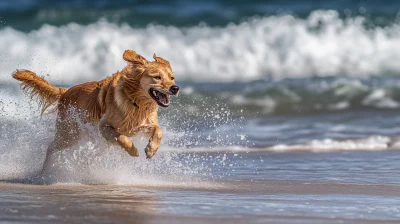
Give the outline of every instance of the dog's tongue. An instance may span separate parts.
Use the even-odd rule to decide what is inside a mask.
[[[166,95],[162,93],[158,92],[157,93],[157,97],[162,104],[167,105],[169,104],[169,96]]]

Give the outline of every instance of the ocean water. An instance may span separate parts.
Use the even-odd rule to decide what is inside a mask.
[[[399,1],[293,1],[226,1],[222,0],[188,1],[84,1],[15,0],[0,2],[0,181],[0,221],[36,223],[83,222],[102,223],[135,221],[142,223],[393,223],[400,221],[400,150],[400,63],[400,38]],[[139,158],[131,158],[118,147],[106,143],[94,125],[82,125],[85,134],[79,144],[52,157],[52,166],[38,177],[48,145],[54,136],[56,114],[40,115],[37,103],[25,97],[11,74],[16,69],[31,69],[57,86],[68,87],[84,82],[103,79],[126,66],[121,56],[125,49],[133,49],[150,60],[153,53],[170,61],[181,90],[179,97],[173,97],[170,107],[159,111],[164,137],[158,154],[151,160],[145,159],[143,150]],[[133,138],[139,149],[143,149],[147,140],[138,137]]]

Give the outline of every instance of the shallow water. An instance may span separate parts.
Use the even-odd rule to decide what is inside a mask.
[[[398,152],[393,151],[363,153],[361,158],[359,152],[324,153],[317,154],[309,153],[240,153],[227,159],[234,163],[236,156],[241,164],[217,171],[211,171],[216,177],[201,178],[190,175],[184,175],[178,180],[161,175],[157,178],[126,185],[85,185],[74,183],[46,185],[18,184],[4,183],[0,185],[0,215],[3,221],[50,223],[65,222],[94,222],[99,223],[136,221],[142,223],[174,223],[178,222],[197,223],[208,222],[227,223],[232,222],[253,223],[277,222],[281,223],[328,222],[388,222],[400,219],[398,204],[400,200],[399,165],[395,163]],[[212,155],[200,153],[198,157]]]

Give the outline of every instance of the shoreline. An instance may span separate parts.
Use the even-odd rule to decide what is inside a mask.
[[[328,195],[332,194],[355,195],[388,196],[396,196],[400,195],[400,186],[390,185],[351,184],[329,183],[320,183],[316,182],[267,180],[226,179],[222,180],[218,179],[202,179],[198,178],[197,180],[192,179],[190,185],[186,185],[184,181],[176,184],[165,182],[161,182],[153,184],[92,184],[70,183],[61,183],[42,185],[31,184],[11,183],[4,181],[0,181],[0,191],[17,190],[32,190],[36,191],[47,190],[104,190],[112,188],[121,190],[134,188],[135,189],[149,190],[186,191],[222,193],[235,194],[275,194],[312,195]]]

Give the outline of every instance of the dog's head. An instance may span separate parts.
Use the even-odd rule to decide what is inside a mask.
[[[169,62],[161,57],[157,57],[155,53],[152,57],[156,60],[151,62],[147,60],[142,56],[131,50],[126,50],[123,55],[124,60],[128,62],[132,65],[132,78],[138,80],[141,88],[145,93],[145,95],[155,101],[159,106],[164,107],[168,107],[170,103],[170,95],[177,95],[179,91],[179,87],[175,83],[175,77],[173,73]]]

